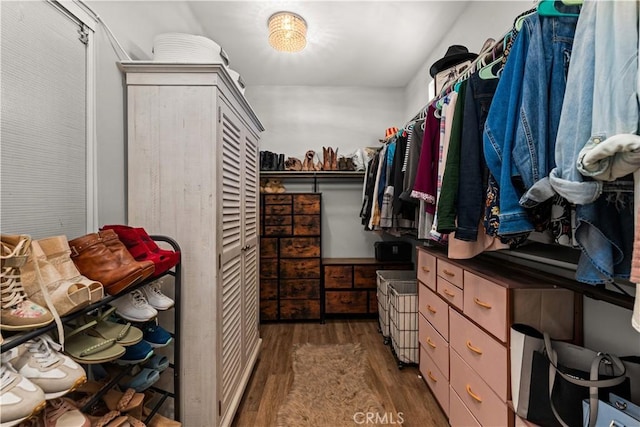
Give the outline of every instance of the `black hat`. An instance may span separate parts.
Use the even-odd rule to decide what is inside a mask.
[[[457,45],[452,45],[448,48],[444,57],[436,61],[430,68],[430,75],[433,77],[441,71],[445,70],[468,60],[474,60],[478,55],[474,53],[470,53],[465,46]]]

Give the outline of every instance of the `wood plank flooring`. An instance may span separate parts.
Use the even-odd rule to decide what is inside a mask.
[[[383,344],[383,337],[378,331],[377,320],[329,320],[325,324],[315,323],[278,323],[261,325],[260,331],[263,342],[260,356],[237,412],[232,427],[269,427],[274,426],[279,407],[284,401],[293,382],[293,373],[291,359],[293,345],[300,343],[327,344],[339,344],[360,342],[366,350],[373,377],[366,379],[373,391],[377,394],[387,413],[393,414],[394,419],[399,420],[398,413],[402,413],[404,427],[430,427],[449,426],[445,416],[421,377],[417,367],[406,366],[398,370],[397,363],[388,346]]]

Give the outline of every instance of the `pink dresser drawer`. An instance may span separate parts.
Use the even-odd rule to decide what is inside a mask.
[[[452,427],[481,427],[481,425],[475,418],[464,404],[461,399],[454,390],[450,387],[450,415],[449,422]]]
[[[465,315],[473,320],[501,341],[506,343],[507,339],[507,289],[465,270],[464,311]]]
[[[419,311],[443,337],[447,342],[449,339],[449,329],[448,308],[448,304],[439,297],[435,292],[431,290],[425,285],[419,282]]]
[[[461,268],[441,259],[439,259],[437,263],[437,275],[445,279],[459,288],[463,290],[463,272],[462,268]]]
[[[527,420],[525,420],[521,418],[517,415],[515,415],[515,427],[538,427],[538,425],[531,422]]]
[[[425,319],[422,315],[419,315],[419,341],[422,347],[422,351],[428,355],[434,362],[446,379],[449,380],[449,345],[439,333]]]
[[[431,358],[426,353],[424,348],[420,348],[420,358],[419,369],[424,379],[446,415],[449,416],[449,382],[439,370]]]
[[[450,309],[450,347],[456,351],[462,358],[492,389],[503,401],[507,401],[508,380],[507,373],[508,369],[507,360],[508,356],[506,347],[453,309]]]
[[[508,426],[508,411],[506,403],[502,401],[468,364],[457,354],[455,350],[450,350],[450,376],[451,386],[461,399],[464,404],[472,413],[482,426]]]
[[[429,254],[423,250],[418,249],[417,278],[419,281],[426,285],[430,288],[435,291],[436,289],[436,259],[434,255]]]
[[[439,276],[437,278],[437,293],[442,296],[445,301],[462,311],[464,305],[463,294],[463,290],[455,286],[443,278]]]

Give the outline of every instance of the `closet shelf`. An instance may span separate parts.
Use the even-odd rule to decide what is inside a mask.
[[[364,179],[365,171],[260,171],[260,178],[279,178],[283,179],[290,178],[341,178]]]

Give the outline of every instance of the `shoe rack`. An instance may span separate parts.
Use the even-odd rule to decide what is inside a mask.
[[[174,283],[174,306],[168,310],[173,310],[174,324],[172,336],[173,362],[161,375],[170,370],[173,372],[173,390],[166,390],[153,385],[148,389],[154,392],[157,397],[153,406],[149,408],[150,412],[143,421],[147,424],[158,411],[168,398],[174,399],[174,420],[181,421],[180,395],[180,376],[181,356],[180,352],[181,286],[181,260],[176,266],[158,277],[151,277],[129,288],[115,296],[106,294],[101,300],[88,306],[83,309],[60,318],[63,324],[69,324],[76,319],[105,306],[113,301],[126,296],[131,292],[163,277],[172,276]],[[55,329],[57,325],[53,322],[43,327],[23,332],[14,339],[6,339],[10,336],[5,335],[5,339],[0,348],[0,353],[4,353],[29,340]],[[131,370],[134,365],[122,366],[122,370],[116,375],[80,409],[86,413],[104,394],[118,384]],[[152,240],[159,242],[167,242],[174,251],[182,253],[179,245],[174,239],[161,235],[151,235]],[[92,365],[83,365],[86,371]]]

